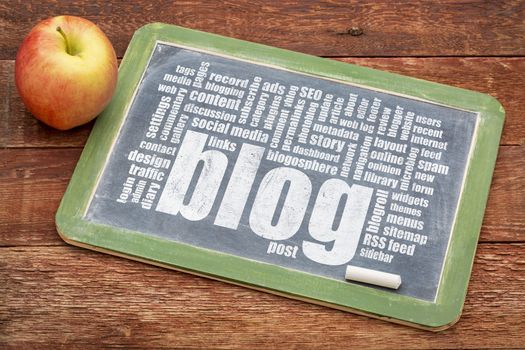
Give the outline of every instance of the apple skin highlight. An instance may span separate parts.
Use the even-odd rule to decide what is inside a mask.
[[[84,124],[95,118],[108,104],[116,88],[118,69],[116,54],[110,42],[103,32],[91,21],[76,16],[59,16],[44,20],[36,25],[25,38],[18,51],[15,64],[15,80],[18,91],[27,109],[39,120],[56,129],[65,130]],[[68,47],[72,53],[66,52]],[[61,28],[62,33],[56,29]]]

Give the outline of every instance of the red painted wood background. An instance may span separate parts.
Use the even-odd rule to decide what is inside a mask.
[[[0,5],[0,348],[99,348],[103,347],[146,348],[405,348],[525,348],[525,97],[525,1],[452,1],[335,1],[212,1],[198,0],[176,1],[2,1]],[[334,310],[69,246],[59,239],[54,226],[54,215],[90,130],[91,124],[66,132],[55,131],[36,121],[24,108],[14,86],[13,71],[16,51],[24,36],[40,19],[61,14],[79,15],[94,21],[105,31],[121,58],[134,31],[145,23],[160,21],[390,71],[488,93],[498,98],[506,109],[506,120],[494,177],[463,316],[452,329],[436,334]],[[350,35],[352,26],[360,28],[362,35]]]

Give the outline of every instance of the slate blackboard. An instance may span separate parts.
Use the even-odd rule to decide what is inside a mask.
[[[153,53],[87,214],[87,218],[108,225],[119,226],[205,248],[344,281],[346,263],[401,275],[403,283],[397,292],[427,300],[435,298],[454,217],[476,120],[476,114],[417,100],[305,75],[159,43]],[[349,217],[355,211],[357,221],[333,231],[331,226],[340,223],[344,210],[339,209],[331,217],[312,212],[321,187],[330,178],[348,184],[325,200],[347,207]],[[191,198],[197,182],[199,160],[206,167],[222,172],[219,154],[211,155],[209,149],[227,156],[227,166],[217,185],[208,187],[210,196]],[[259,166],[242,165],[244,172],[230,180],[235,165],[248,157],[247,152],[257,152],[251,160]],[[270,186],[267,203],[253,207],[257,193]],[[326,243],[311,236],[309,226],[314,221],[326,226],[313,234],[327,239]],[[182,172],[194,180],[175,194]],[[225,196],[228,186],[243,187],[239,194]],[[360,192],[341,199],[341,193],[355,188],[360,185]],[[284,244],[290,254],[277,255],[278,244]],[[185,209],[204,205],[210,207],[198,214],[191,212],[199,209]],[[396,243],[406,246],[405,254],[394,251]],[[325,169],[309,169],[308,162],[324,165]],[[186,202],[173,207],[179,193]],[[196,161],[177,159],[181,151],[186,158],[194,156]],[[281,178],[288,182],[288,192],[284,187]],[[340,237],[330,242],[330,234]],[[270,211],[266,219],[257,219]],[[279,199],[274,207],[271,198]]]
[[[68,241],[244,284],[345,309],[349,308],[431,328],[451,323],[460,311],[478,235],[502,121],[498,104],[484,95],[253,44],[164,25],[151,25],[136,33],[120,69],[120,80],[117,96],[96,125],[68,191],[66,195],[56,218],[60,233]],[[400,275],[403,281],[398,291],[345,280],[345,268],[350,265]],[[477,163],[480,173],[468,176]]]

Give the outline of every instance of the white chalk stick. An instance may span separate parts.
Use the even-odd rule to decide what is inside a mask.
[[[348,265],[346,271],[345,278],[348,280],[356,281],[375,285],[393,289],[398,289],[401,284],[401,275],[393,274],[365,268]]]

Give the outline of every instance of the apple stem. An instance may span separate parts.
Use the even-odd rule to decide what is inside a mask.
[[[60,26],[57,26],[56,30],[61,34],[65,41],[66,45],[66,52],[70,55],[72,55],[71,47],[70,46],[66,35]]]

